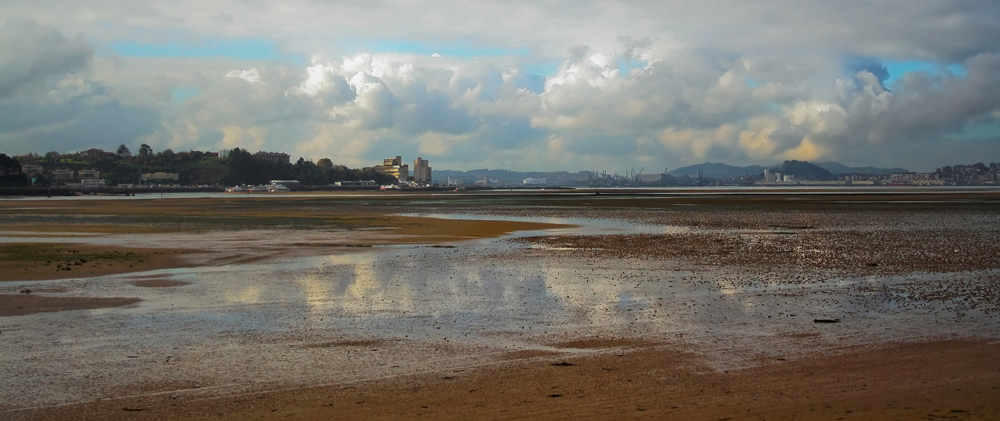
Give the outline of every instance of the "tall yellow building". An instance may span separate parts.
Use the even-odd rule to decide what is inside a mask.
[[[403,165],[402,162],[401,156],[397,156],[394,158],[388,158],[384,159],[383,165],[374,166],[375,171],[381,174],[387,175],[395,177],[398,181],[402,182],[407,180],[409,176],[409,169],[408,165]]]

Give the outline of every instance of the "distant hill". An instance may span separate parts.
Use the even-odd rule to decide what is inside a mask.
[[[669,171],[668,175],[679,176],[687,175],[690,176],[698,176],[700,170],[705,178],[739,177],[749,174],[754,175],[761,174],[766,167],[754,165],[743,167],[732,166],[721,163],[707,163],[693,165],[676,169]]]
[[[851,167],[835,162],[810,163],[802,161],[788,161],[784,163],[772,166],[766,166],[754,165],[742,167],[729,165],[721,163],[712,163],[708,162],[670,170],[669,174],[675,176],[697,176],[699,171],[703,171],[703,176],[707,178],[737,177],[748,174],[758,175],[762,174],[764,169],[768,169],[785,174],[792,174],[800,178],[809,177],[816,180],[831,179],[838,174],[882,174],[903,173],[910,172],[902,168]],[[795,169],[790,172],[781,169],[788,162],[797,162],[801,164],[791,164]],[[815,178],[810,177],[804,174],[814,174]],[[802,167],[801,163],[810,165]]]
[[[851,167],[835,162],[817,162],[813,164],[826,170],[835,175],[838,174],[882,174],[905,173],[910,172],[909,170],[901,168],[889,168],[867,167]]]
[[[837,178],[831,172],[814,164],[804,161],[790,160],[792,161],[784,161],[783,163],[772,168],[776,172],[786,175],[794,175],[796,179],[811,180],[834,180]]]

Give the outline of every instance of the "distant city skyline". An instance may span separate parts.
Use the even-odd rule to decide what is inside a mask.
[[[706,162],[771,165],[789,159],[931,171],[942,164],[1000,159],[1000,4],[994,1],[864,0],[855,2],[711,0],[696,2],[581,1],[577,2],[407,1],[324,2],[293,0],[277,3],[232,1],[16,0],[0,2],[0,151],[13,155],[149,144],[157,150],[220,150],[244,147],[254,151],[284,151],[294,157],[329,158],[348,166],[367,166],[391,154],[428,159],[438,168],[484,168],[565,170],[680,167]]]

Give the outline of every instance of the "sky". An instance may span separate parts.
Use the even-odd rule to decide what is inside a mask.
[[[480,168],[541,171],[624,170],[631,168],[673,168],[705,162],[770,165],[789,159],[930,171],[947,164],[1000,162],[1000,2],[993,0],[858,0],[847,2],[796,0],[670,0],[642,1],[548,0],[464,1],[442,0],[224,0],[5,0],[0,3],[0,152],[14,154],[76,151],[96,147],[114,151],[122,143],[135,152],[143,142],[156,151],[245,149],[283,152],[310,160],[326,158],[350,167],[371,166],[390,156],[428,159],[433,168],[461,170]]]

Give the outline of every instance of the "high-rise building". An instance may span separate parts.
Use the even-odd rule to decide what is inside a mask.
[[[423,159],[419,156],[414,162],[414,181],[418,183],[432,183],[432,168],[428,164],[428,160]]]
[[[397,178],[398,181],[402,182],[407,180],[409,176],[409,169],[408,165],[402,165],[402,161],[401,156],[397,156],[394,158],[385,158],[383,164],[374,167],[375,171],[381,174],[388,175]]]

